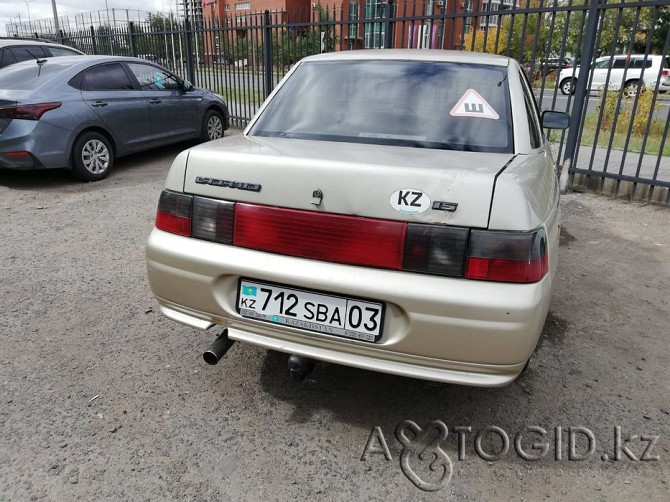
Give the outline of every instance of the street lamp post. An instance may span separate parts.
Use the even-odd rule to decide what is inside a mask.
[[[51,0],[54,20],[54,25],[56,33],[56,36],[59,42],[62,42],[60,31],[58,16],[56,2],[56,0]]]

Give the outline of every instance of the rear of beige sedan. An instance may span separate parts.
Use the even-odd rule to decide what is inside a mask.
[[[284,79],[242,135],[200,145],[180,154],[173,164],[159,201],[156,223],[147,243],[147,267],[150,284],[165,316],[189,326],[206,330],[218,325],[226,329],[214,345],[214,363],[236,340],[292,354],[295,360],[319,360],[410,377],[476,386],[503,386],[519,376],[535,348],[547,314],[556,267],[559,228],[558,185],[550,154],[541,138],[540,121],[530,90],[516,62],[507,58],[436,51],[363,51],[306,58]],[[383,83],[387,107],[375,106],[375,92]],[[400,100],[409,85],[413,96]],[[291,97],[301,95],[300,107]],[[439,84],[448,79],[447,92]]]

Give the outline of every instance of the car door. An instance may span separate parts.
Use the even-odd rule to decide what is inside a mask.
[[[153,65],[140,63],[127,63],[127,67],[135,77],[149,105],[154,138],[159,141],[177,141],[198,136],[202,118],[202,98],[198,92],[184,92],[182,82],[173,75]]]
[[[152,141],[151,119],[148,105],[144,96],[137,86],[131,80],[121,63],[114,62],[97,65],[88,69],[83,72],[81,84],[81,94],[83,99],[100,119],[102,123],[126,149],[136,149],[144,146]]]
[[[592,72],[592,79],[590,87],[590,90],[595,91],[599,90],[602,87],[606,86],[608,81],[607,79],[609,70],[613,60],[609,58],[604,58],[596,60]],[[609,82],[614,82],[614,80],[610,78]]]

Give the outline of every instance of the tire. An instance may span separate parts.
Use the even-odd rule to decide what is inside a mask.
[[[576,79],[568,78],[566,78],[561,82],[559,88],[560,86],[561,93],[565,95],[574,94],[575,90]]]
[[[206,112],[203,121],[201,139],[205,142],[221,138],[224,136],[224,121],[220,112],[211,109]]]
[[[644,92],[644,85],[638,80],[632,80],[625,83],[623,93],[623,97],[631,99],[635,97],[638,92],[638,87],[641,86],[640,92]]]
[[[114,152],[108,139],[100,133],[89,131],[81,134],[76,140],[73,147],[72,156],[72,168],[74,176],[85,181],[98,181],[104,179],[108,174],[114,163]]]

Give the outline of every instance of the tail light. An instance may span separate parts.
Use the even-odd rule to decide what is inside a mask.
[[[464,228],[408,223],[404,246],[403,263],[403,270],[424,273],[454,276],[463,276],[463,266],[469,230]]]
[[[402,222],[379,220],[308,211],[285,209],[238,203],[236,210],[234,238],[234,245],[301,257],[335,262],[393,269],[400,269],[402,264],[403,243],[406,224]]]
[[[666,77],[669,76],[670,76],[670,69],[663,69],[662,72],[662,76]]]
[[[189,237],[191,236],[191,219],[193,197],[177,193],[164,190],[161,194],[159,201],[155,224],[158,229],[168,232]]]
[[[543,228],[530,232],[507,232],[472,230],[470,237],[470,244],[466,268],[465,278],[504,282],[530,283],[539,281],[548,272],[548,259],[546,251],[546,236]]]
[[[156,218],[156,227],[161,230],[183,236],[292,256],[356,265],[481,280],[518,283],[530,283],[539,281],[548,273],[548,258],[546,250],[546,235],[543,229],[526,232],[509,232],[478,230],[440,225],[419,224],[315,212],[224,201],[163,191],[160,198]]]
[[[21,105],[0,108],[0,118],[34,120],[39,120],[45,112],[61,107],[62,103],[60,102],[52,102],[48,103]]]

